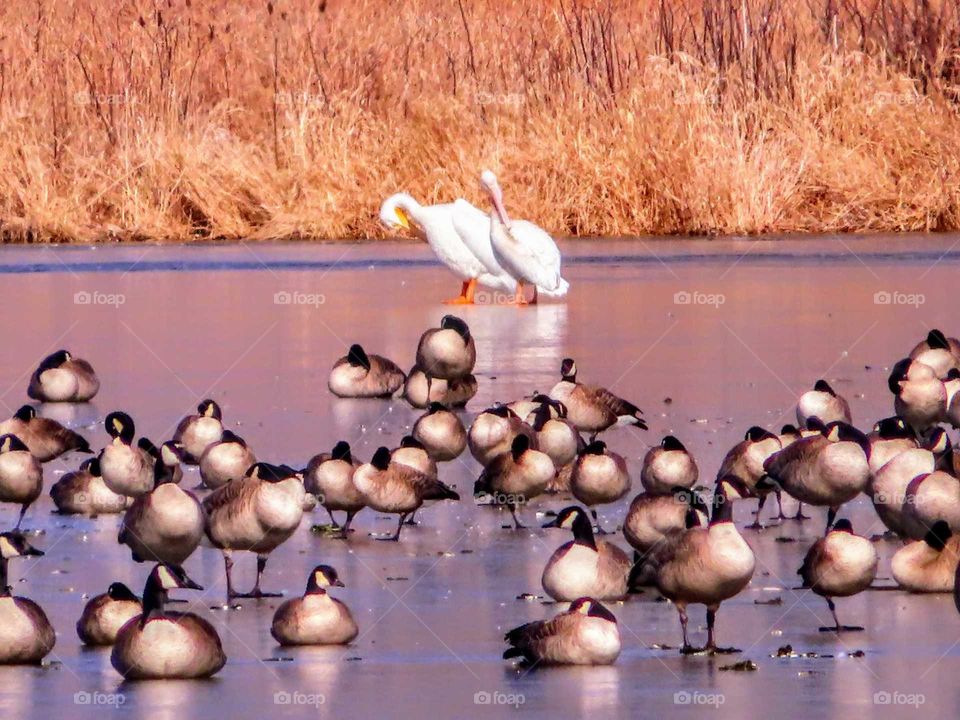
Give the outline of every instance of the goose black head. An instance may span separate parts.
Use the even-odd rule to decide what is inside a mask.
[[[875,423],[873,430],[882,439],[888,440],[897,438],[912,439],[914,436],[904,419],[899,416],[891,416],[893,417],[884,418]]]
[[[853,442],[859,445],[868,458],[871,452],[871,447],[867,436],[850,424],[840,421],[830,422],[823,434],[832,442]]]
[[[605,442],[596,440],[587,445],[581,453],[583,455],[604,455],[606,451],[607,447]]]
[[[425,450],[425,446],[417,439],[410,435],[406,435],[401,439],[400,444],[400,448],[413,448],[423,450]]]
[[[899,395],[901,389],[899,384],[907,378],[909,369],[913,361],[909,358],[904,358],[894,365],[888,378],[888,387],[894,395]]]
[[[832,396],[836,397],[836,393],[826,380],[820,379],[816,381],[814,387],[814,391],[826,393]]]
[[[818,432],[825,435],[828,431],[827,425],[817,416],[812,416],[807,418],[805,425],[805,429],[808,431]]]
[[[937,520],[926,534],[923,541],[929,546],[938,552],[943,551],[952,534],[949,524],[943,520]]]
[[[286,465],[279,465],[263,462],[258,462],[251,466],[247,472],[247,476],[256,479],[271,483],[278,483],[298,476],[298,471],[293,468]]]
[[[160,563],[153,568],[147,582],[149,587],[152,584],[154,588],[166,592],[173,589],[188,589],[203,590],[203,587],[194,581],[189,577],[181,566],[173,564],[164,563]]]
[[[852,534],[853,532],[852,524],[849,519],[845,519],[836,520],[830,530],[832,532],[842,532]]]
[[[442,318],[440,327],[443,329],[447,329],[454,330],[463,340],[466,344],[470,339],[470,333],[468,325],[461,319],[452,315],[447,315]]]
[[[390,451],[388,448],[381,446],[374,454],[370,462],[376,470],[384,471],[389,467],[391,455]]]
[[[106,594],[111,599],[117,601],[125,601],[140,602],[139,598],[130,590],[128,586],[121,582],[114,582],[109,587]]]
[[[15,557],[34,556],[43,556],[44,552],[32,546],[29,542],[24,534],[18,531],[9,531],[0,534],[0,556],[5,560]]]
[[[371,368],[371,364],[369,358],[361,345],[357,344],[352,344],[349,349],[347,356],[347,360],[350,365],[356,367],[362,367],[369,371]]]
[[[791,424],[786,424],[782,426],[779,434],[782,436],[795,437],[800,437],[801,434],[799,430],[795,425]]]
[[[21,452],[29,450],[26,444],[18,437],[12,434],[6,434],[0,437],[0,454],[17,451]]]
[[[331,452],[332,459],[337,460],[341,460],[351,464],[352,458],[351,448],[348,442],[344,441],[340,441],[336,443]]]
[[[682,442],[674,436],[670,435],[666,435],[662,440],[660,445],[663,450],[668,451],[686,451],[686,449]]]
[[[72,359],[71,354],[66,350],[61,349],[49,355],[43,359],[38,367],[37,374],[50,369],[58,368]]]
[[[517,414],[505,405],[498,405],[484,411],[484,413],[491,414],[501,418],[518,417]]]
[[[511,452],[514,462],[519,462],[521,458],[530,448],[530,440],[528,436],[523,434],[518,434],[514,439],[511,445]]]
[[[432,415],[441,412],[448,412],[447,408],[441,403],[437,402],[431,402],[426,411],[424,415]]]
[[[767,430],[758,426],[751,426],[744,435],[744,440],[755,443],[772,438],[776,440],[776,436]]]
[[[585,510],[578,506],[569,506],[559,512],[553,520],[543,525],[544,528],[560,528],[572,530],[576,542],[596,549],[596,544],[591,523]]]
[[[328,565],[319,565],[314,568],[309,577],[306,588],[306,594],[316,594],[325,592],[327,587],[344,587],[344,583],[340,580],[336,569]]]
[[[120,411],[110,412],[105,419],[104,424],[106,432],[116,441],[118,440],[124,444],[128,445],[132,444],[135,434],[135,425],[131,416],[124,412]]]
[[[28,405],[24,405],[17,410],[13,417],[23,422],[28,422],[36,417],[36,409],[32,406]]]
[[[948,435],[944,429],[938,427],[931,432],[922,446],[938,457],[949,454],[952,449],[952,444]]]
[[[581,597],[572,602],[568,612],[602,619],[617,624],[616,618],[611,611],[594,599],[589,597]]]
[[[95,457],[85,461],[86,466],[86,470],[92,477],[102,477],[102,474],[99,457]]]
[[[949,341],[943,332],[938,329],[933,329],[928,334],[926,339],[928,346],[932,349],[938,349],[949,350]]]
[[[227,428],[222,434],[221,439],[221,443],[229,443],[238,444],[246,448],[246,443],[244,439]]]
[[[202,401],[198,406],[198,412],[200,416],[213,418],[218,420],[222,420],[222,412],[220,406],[213,400],[208,398]]]
[[[561,379],[570,382],[576,382],[577,368],[575,362],[572,358],[567,358],[562,361],[561,368]]]

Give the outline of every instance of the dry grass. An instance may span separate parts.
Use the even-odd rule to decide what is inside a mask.
[[[498,170],[514,215],[529,218],[559,234],[746,233],[789,231],[948,230],[960,228],[960,118],[957,111],[959,21],[954,0],[662,0],[658,2],[550,0],[540,4],[512,0],[200,1],[9,0],[0,5],[0,225],[6,240],[35,242],[128,239],[380,237],[376,213],[381,198],[403,188],[427,203],[465,196],[482,205],[475,179],[483,166]]]

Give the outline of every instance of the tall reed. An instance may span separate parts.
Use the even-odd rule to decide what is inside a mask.
[[[542,4],[513,0],[232,0],[10,0],[0,5],[0,231],[6,241],[186,240],[196,238],[383,238],[375,213],[383,197],[402,188],[428,203],[464,196],[485,207],[476,184],[481,167],[498,171],[514,216],[527,217],[560,235],[948,230],[960,228],[959,16],[953,0],[546,0]]]

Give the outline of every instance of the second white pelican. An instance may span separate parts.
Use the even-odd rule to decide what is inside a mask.
[[[565,295],[570,284],[561,277],[561,256],[556,244],[550,235],[534,224],[523,220],[512,221],[508,218],[503,202],[501,189],[493,172],[485,169],[481,175],[481,186],[489,194],[494,208],[490,215],[490,240],[493,253],[497,261],[518,283],[515,301],[519,305],[527,302],[523,294],[523,286],[525,282],[534,286],[533,302],[536,303],[540,291],[556,297]]]
[[[440,261],[462,280],[461,295],[446,302],[457,304],[473,304],[477,284],[506,292],[512,292],[516,284],[507,276],[490,275],[485,266],[464,243],[453,224],[453,204],[422,205],[407,193],[397,193],[386,199],[380,209],[380,221],[389,228],[403,228],[425,239]],[[478,214],[483,215],[482,211],[473,208]]]

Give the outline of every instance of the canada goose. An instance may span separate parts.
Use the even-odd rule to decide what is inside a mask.
[[[914,434],[903,419],[897,416],[879,420],[867,437],[870,444],[870,452],[868,460],[870,471],[872,477],[890,460],[901,452],[918,447]]]
[[[859,631],[864,629],[858,626],[840,626],[833,597],[849,597],[867,589],[875,578],[878,562],[877,552],[869,540],[854,534],[851,523],[845,519],[841,519],[821,538],[817,540],[807,553],[798,573],[802,578],[804,586],[825,599],[831,611],[835,623],[834,627],[820,627],[821,632]]]
[[[43,487],[43,473],[41,464],[29,451],[26,445],[15,435],[7,434],[0,437],[0,502],[18,503],[21,507],[15,529],[19,529],[27,509],[39,496]]]
[[[737,595],[750,583],[755,567],[755,556],[750,546],[738,532],[733,521],[733,500],[746,496],[748,489],[741,479],[726,476],[717,482],[710,521],[708,527],[692,527],[685,532],[672,535],[671,540],[658,553],[659,566],[656,577],[657,587],[664,596],[673,602],[679,614],[683,637],[682,654],[701,652],[716,653],[737,652],[736,648],[718,648],[715,641],[715,619],[721,603]],[[707,605],[708,643],[700,651],[689,644],[687,632],[687,606],[696,603]]]
[[[922,540],[911,542],[897,551],[891,559],[891,569],[893,577],[903,589],[913,592],[951,592],[954,588],[960,550],[960,536],[953,534],[947,522],[939,519],[927,532]]]
[[[77,471],[66,473],[51,486],[49,493],[59,513],[85,515],[91,517],[107,514],[115,514],[123,512],[126,508],[129,500],[127,496],[115,493],[107,487],[101,475],[99,459],[91,458],[83,462]]]
[[[929,332],[926,338],[913,348],[909,355],[909,359],[921,362],[933,368],[938,378],[942,380],[946,378],[950,370],[960,368],[960,341],[955,338],[947,338],[942,331],[935,329]]]
[[[327,565],[319,565],[311,572],[303,597],[288,599],[277,608],[272,621],[271,634],[280,645],[342,645],[350,643],[358,634],[358,627],[348,607],[342,602],[329,596],[326,587],[344,587],[335,569]]]
[[[156,480],[154,488],[149,492],[136,498],[124,515],[118,535],[118,542],[129,547],[134,561],[139,562],[149,561],[180,566],[197,548],[204,534],[204,515],[202,506],[194,494],[179,487],[168,470],[174,461],[179,461],[172,443],[165,443],[161,449],[161,456],[155,467]]]
[[[255,454],[243,439],[229,430],[224,430],[221,439],[207,446],[199,460],[199,471],[203,485],[210,489],[216,489],[230,481],[244,476],[247,470],[257,462]]]
[[[212,492],[202,503],[206,519],[205,532],[212,545],[223,552],[227,582],[227,601],[240,597],[263,598],[277,595],[260,590],[261,579],[269,554],[292,536],[299,525],[303,515],[306,492],[303,482],[297,472],[291,468],[259,462],[250,468],[243,478],[232,481]],[[232,555],[233,551],[249,551],[257,554],[257,574],[255,584],[251,592],[243,594],[234,591],[231,574],[233,563]]]
[[[563,528],[572,530],[574,538],[560,546],[551,556],[545,566],[541,580],[544,590],[557,601],[571,601],[586,595],[602,600],[615,600],[624,598],[630,590],[630,575],[633,565],[628,554],[612,543],[596,539],[586,512],[578,506],[570,506],[560,511],[555,519],[543,525],[544,528]]]
[[[581,431],[591,433],[592,440],[599,433],[615,425],[628,424],[647,430],[647,423],[640,417],[644,412],[634,405],[618,397],[605,388],[589,386],[577,382],[577,366],[571,358],[565,358],[561,366],[561,381],[554,386],[548,396],[564,404],[567,409],[567,416]]]
[[[752,426],[746,432],[743,440],[728,451],[723,460],[717,475],[718,480],[725,477],[736,477],[747,487],[750,496],[758,496],[759,502],[753,523],[747,527],[751,529],[759,529],[763,527],[760,521],[760,516],[769,491],[763,486],[758,487],[758,482],[765,476],[764,465],[765,461],[784,447],[780,437],[758,426]],[[804,519],[799,509],[795,519]],[[792,434],[788,433],[789,438],[793,438]]]
[[[430,381],[428,393],[428,378],[419,367],[414,366],[408,375],[404,387],[404,397],[413,407],[421,409],[427,408],[432,402],[438,402],[447,407],[463,407],[476,395],[478,387],[477,381],[474,375],[469,374],[457,379],[449,381],[433,377]]]
[[[395,363],[384,357],[372,354],[368,355],[360,344],[354,344],[349,349],[347,355],[337,360],[332,369],[328,381],[328,387],[333,394],[342,398],[389,398],[402,387],[406,379],[406,375]]]
[[[183,461],[190,465],[197,465],[201,456],[209,445],[222,439],[224,429],[222,423],[222,411],[218,404],[212,399],[205,399],[197,406],[197,414],[189,415],[182,419],[174,432],[173,441],[182,445],[184,449]]]
[[[820,378],[815,384],[813,389],[804,393],[799,399],[796,409],[797,421],[801,427],[806,425],[809,418],[815,417],[825,424],[837,421],[841,421],[851,425],[852,419],[848,401],[836,393],[826,380]]]
[[[676,531],[681,531],[686,528],[688,512],[692,509],[698,514],[696,525],[707,525],[709,510],[700,495],[694,490],[678,486],[665,494],[653,494],[648,492],[637,495],[630,504],[623,525],[623,534],[628,543],[641,554],[646,554],[663,542],[666,537]]]
[[[385,447],[379,447],[370,462],[357,468],[354,473],[354,483],[364,498],[366,504],[377,512],[399,515],[397,531],[393,536],[378,539],[398,541],[402,527],[408,515],[412,514],[427,500],[461,499],[458,494],[438,480],[418,471],[411,467],[391,460],[390,450]]]
[[[8,562],[12,557],[43,556],[43,552],[33,547],[20,532],[5,532],[0,535],[0,664],[37,664],[53,649],[56,639],[55,632],[41,607],[28,598],[12,596],[8,577]]]
[[[183,473],[181,463],[185,455],[185,451],[180,443],[169,440],[158,448],[147,438],[139,438],[138,447],[154,458],[154,487],[162,483],[171,483],[178,484],[182,481]]]
[[[164,606],[170,590],[182,588],[202,590],[202,587],[188,577],[181,567],[159,564],[150,573],[143,592],[143,612],[123,625],[116,636],[111,656],[111,664],[126,680],[204,678],[212,676],[224,666],[226,659],[218,634],[209,622],[194,614],[167,611]]]
[[[431,393],[431,383],[434,378],[450,381],[461,379],[472,373],[476,362],[476,349],[474,340],[466,323],[460,318],[451,315],[447,315],[442,318],[439,328],[428,329],[421,337],[417,349],[416,364],[423,372],[426,378],[428,398]]]
[[[938,378],[934,369],[924,363],[907,358],[896,363],[888,379],[888,387],[895,396],[894,409],[896,414],[904,419],[918,435],[939,422],[947,413],[947,393],[943,382]]]
[[[304,471],[304,485],[307,492],[315,496],[320,504],[327,510],[334,528],[340,528],[345,535],[350,532],[350,525],[354,517],[365,505],[363,497],[353,482],[353,472],[361,464],[353,458],[350,446],[346,441],[340,441],[335,445],[330,453],[322,453],[312,457]],[[333,516],[333,511],[345,511],[346,519],[342,528]]]
[[[77,433],[63,426],[55,420],[38,417],[35,408],[29,405],[23,405],[11,418],[0,423],[0,435],[13,434],[20,438],[27,446],[32,454],[42,463],[47,462],[73,450],[84,453],[92,453],[88,441]]]
[[[412,428],[411,434],[424,448],[432,458],[438,461],[446,461],[453,460],[461,454],[467,445],[467,433],[459,417],[439,403],[432,403],[425,414],[419,417]]]
[[[941,428],[929,437],[925,447],[907,449],[894,456],[877,471],[870,480],[866,490],[880,519],[888,529],[901,536],[906,536],[905,522],[903,517],[904,505],[909,485],[914,478],[931,473],[946,466],[952,454],[949,438]]]
[[[104,421],[106,431],[113,441],[101,451],[99,458],[101,471],[104,482],[111,491],[131,497],[136,497],[153,489],[155,457],[147,448],[152,448],[152,443],[134,446],[135,426],[133,419],[126,413],[117,411],[109,414]]]
[[[935,471],[913,478],[907,486],[902,506],[901,518],[905,536],[914,540],[923,539],[931,527],[940,519],[947,522],[952,531],[960,531],[960,479],[942,470]]]
[[[828,507],[827,528],[831,527],[837,511],[841,505],[851,500],[866,489],[869,478],[868,455],[870,447],[865,435],[852,426],[841,422],[833,422],[820,434],[804,438],[795,442],[769,458],[763,465],[768,476],[790,495],[802,503]]]
[[[406,465],[434,479],[438,478],[438,469],[437,462],[429,454],[421,442],[408,435],[402,438],[399,446],[391,451],[391,461]]]
[[[131,619],[142,614],[143,608],[141,601],[126,585],[120,582],[113,582],[106,592],[95,596],[86,604],[76,626],[78,635],[82,643],[91,646],[107,646],[113,644],[121,627]]]
[[[546,406],[550,417],[557,418],[562,414],[566,417],[566,410],[562,404],[547,395],[535,392],[529,397],[527,397],[507,403],[506,406],[520,418],[529,424],[532,424],[538,411]]]
[[[592,441],[574,461],[571,477],[570,488],[575,498],[590,508],[595,520],[597,516],[593,506],[615,502],[629,493],[632,483],[625,459],[620,455],[607,449],[606,444],[601,441]],[[598,531],[602,531],[597,520]]]
[[[86,402],[93,398],[99,390],[100,383],[92,366],[85,360],[74,358],[67,350],[59,350],[45,358],[34,372],[28,387],[28,396],[32,399],[44,402]]]
[[[529,664],[608,665],[614,663],[622,647],[616,617],[600,603],[590,597],[582,597],[575,600],[567,611],[560,613],[550,620],[530,622],[506,632],[504,638],[510,646],[503,654],[504,659],[519,657]]]
[[[555,474],[555,468],[548,455],[530,447],[530,441],[527,435],[516,435],[509,451],[494,458],[483,471],[474,485],[474,496],[487,494],[491,496],[496,505],[505,505],[509,508],[517,529],[523,527],[518,518],[517,511],[520,507],[542,493]]]
[[[566,418],[566,408],[560,403],[552,401],[542,404],[531,416],[532,426],[537,438],[537,448],[548,455],[556,468],[560,468],[574,461],[579,453],[585,449],[586,445],[576,426]],[[556,408],[558,413],[554,414]]]
[[[513,411],[503,404],[480,412],[468,431],[468,446],[472,455],[484,467],[495,457],[510,450],[513,441],[518,434],[523,434],[533,441],[530,445],[537,447],[535,431]]]
[[[699,471],[694,457],[676,437],[669,435],[664,437],[659,446],[651,448],[644,456],[641,474],[641,483],[647,492],[655,495],[670,493],[675,487],[693,488],[699,477]]]

